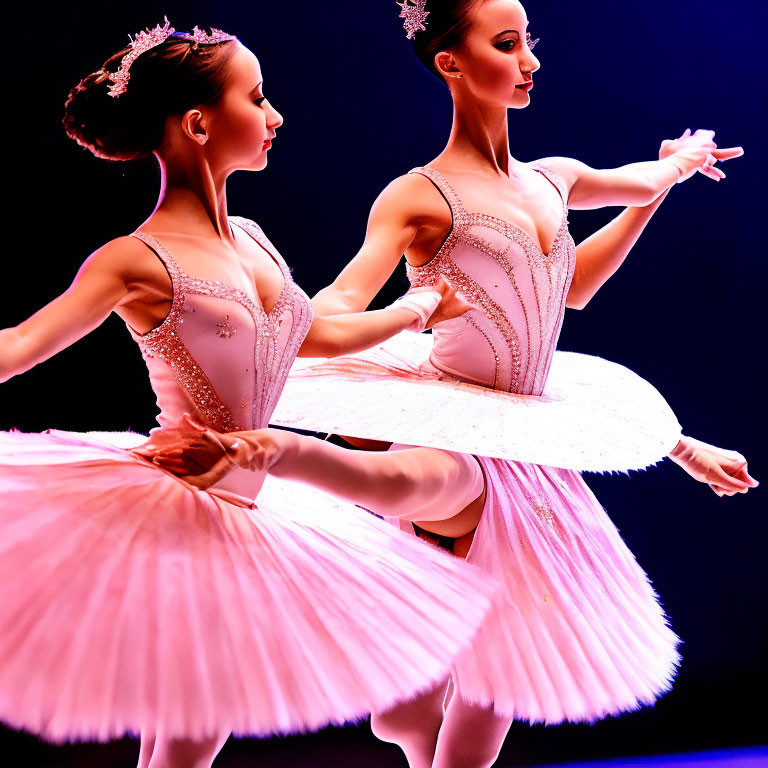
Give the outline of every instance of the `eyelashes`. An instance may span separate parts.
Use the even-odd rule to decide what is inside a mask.
[[[513,39],[509,39],[501,42],[494,46],[498,49],[507,52],[514,50],[517,46],[517,41]],[[533,39],[530,33],[526,33],[526,44],[529,50],[533,50],[540,40],[540,38]]]

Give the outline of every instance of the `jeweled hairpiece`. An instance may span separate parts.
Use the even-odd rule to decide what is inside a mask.
[[[407,33],[407,39],[412,39],[417,32],[426,30],[424,23],[430,12],[425,10],[426,0],[403,0],[403,2],[396,2],[401,8],[400,18],[404,18],[404,28]]]
[[[114,84],[109,87],[109,95],[116,98],[125,92],[130,76],[130,68],[136,59],[142,54],[161,44],[169,37],[174,34],[175,30],[170,24],[166,16],[164,26],[157,25],[152,29],[147,29],[136,34],[135,38],[129,38],[131,50],[122,58],[119,69],[114,73],[108,73],[108,79]]]
[[[205,32],[196,26],[191,33],[177,33],[165,16],[163,26],[157,25],[152,29],[147,29],[136,34],[134,38],[129,37],[131,50],[123,57],[116,73],[107,73],[107,77],[113,84],[109,86],[109,95],[116,98],[126,91],[130,76],[130,68],[137,58],[142,54],[160,45],[170,37],[175,35],[182,39],[194,41],[196,49],[198,44],[210,45],[238,39],[218,29],[211,28],[211,35]]]
[[[194,40],[196,43],[210,45],[230,41],[238,39],[234,36],[226,33],[219,29],[211,28],[211,34],[206,33],[195,25],[192,33],[180,33],[179,36],[188,39]]]

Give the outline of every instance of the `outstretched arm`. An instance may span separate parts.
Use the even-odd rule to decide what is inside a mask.
[[[583,309],[605,283],[620,267],[638,240],[650,220],[668,194],[668,189],[648,206],[628,208],[604,227],[579,244],[576,249],[576,263],[574,277],[568,292],[566,307],[576,309]]]
[[[315,318],[299,353],[299,357],[333,357],[369,349],[404,330],[421,331],[439,322],[460,316],[471,309],[471,305],[461,297],[445,278],[441,278],[434,289],[415,289],[386,309],[375,311]]]
[[[371,209],[365,240],[359,252],[343,270],[333,283],[318,293],[311,302],[317,316],[337,315],[365,310],[395,270],[404,254],[414,240],[421,227],[429,227],[433,220],[445,215],[444,204],[441,199],[436,200],[431,183],[421,176],[410,174],[394,180],[382,192]]]
[[[561,157],[547,158],[538,162],[564,178],[569,188],[569,207],[573,209],[587,209],[611,206],[644,206],[650,204],[672,185],[688,179],[699,171],[716,180],[724,178],[725,174],[713,164],[743,155],[741,147],[719,149],[714,141],[714,131],[697,130],[694,134],[681,136],[677,150],[663,160],[631,164],[613,169],[602,170],[594,169],[574,159]]]
[[[68,347],[100,325],[108,316],[130,293],[129,266],[132,262],[133,244],[126,242],[134,238],[119,238],[92,254],[83,265],[69,289],[18,326],[0,331],[0,383],[24,372]]]
[[[359,452],[342,448],[314,438],[274,429],[236,432],[224,434],[212,431],[186,415],[178,427],[155,430],[146,444],[135,451],[140,456],[204,489],[221,479],[234,466],[260,471],[307,484],[384,516],[414,521],[443,521],[455,516],[483,494],[484,481],[479,464],[473,457],[430,448],[410,448],[387,452]]]

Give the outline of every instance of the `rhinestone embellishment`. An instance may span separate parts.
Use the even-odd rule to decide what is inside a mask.
[[[230,320],[230,316],[226,315],[223,321],[217,324],[217,328],[216,335],[222,338],[230,338],[238,332],[238,329],[233,326]]]

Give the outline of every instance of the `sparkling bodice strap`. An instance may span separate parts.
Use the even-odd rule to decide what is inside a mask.
[[[445,199],[450,208],[453,220],[454,229],[458,228],[467,223],[469,216],[458,194],[443,174],[433,168],[425,167],[420,167],[411,170],[409,173],[422,175],[431,181]]]
[[[141,241],[158,257],[165,267],[171,280],[172,288],[172,305],[168,317],[162,325],[179,317],[183,307],[184,297],[183,272],[167,248],[155,237],[145,232],[137,231],[131,235]]]
[[[538,172],[546,178],[556,188],[560,195],[565,209],[567,210],[568,206],[568,196],[569,190],[563,178],[549,169],[540,165],[531,165],[532,169]]]

